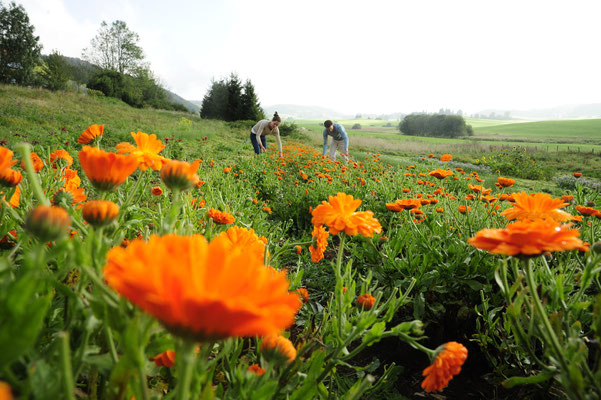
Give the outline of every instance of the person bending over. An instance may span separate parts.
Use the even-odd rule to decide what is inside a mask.
[[[336,156],[336,150],[338,150],[343,157],[347,158],[348,154],[348,136],[344,128],[341,124],[334,123],[330,120],[326,120],[324,123],[323,138],[323,151],[322,155],[325,156],[326,155],[328,136],[332,137],[329,154],[330,159],[334,160]]]
[[[256,154],[267,151],[266,146],[266,134],[275,134],[278,146],[280,159],[283,157],[282,145],[278,127],[282,120],[276,111],[271,121],[266,119],[258,121],[251,130],[250,139]]]

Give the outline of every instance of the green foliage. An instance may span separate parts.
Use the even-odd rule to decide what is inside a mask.
[[[224,79],[217,81],[213,81],[209,90],[203,99],[200,114],[201,117],[207,119],[218,119],[228,121],[249,120],[256,121],[265,118],[264,112],[261,108],[255,93],[254,87],[249,79],[243,87],[236,74],[232,73],[228,79]]]
[[[484,165],[501,174],[511,176],[527,179],[538,179],[549,178],[553,175],[551,170],[542,167],[531,157],[526,148],[514,146],[510,148],[502,148],[492,152],[487,156],[483,156],[475,160],[475,164],[480,165]]]
[[[0,82],[23,84],[30,84],[33,80],[33,70],[40,56],[41,46],[38,42],[40,37],[34,36],[34,26],[29,24],[29,19],[24,7],[11,2],[8,7],[4,7],[0,2]]]
[[[299,133],[298,126],[293,122],[289,123],[287,122],[283,122],[285,123],[281,123],[278,127],[279,132],[281,136],[288,136],[293,135]]]
[[[88,88],[87,90],[87,94],[88,96],[97,97],[105,97],[105,95],[102,91],[98,90],[93,90],[95,89]]]
[[[356,123],[352,125],[351,129],[356,130],[360,130],[362,128],[361,125],[362,124]]]
[[[63,90],[66,88],[70,73],[68,64],[65,61],[64,57],[55,51],[46,58],[42,67],[41,74],[45,82],[46,87],[52,90]]]
[[[84,59],[107,70],[115,71],[121,74],[135,74],[137,70],[143,67],[143,63],[144,57],[142,48],[139,45],[139,36],[137,33],[130,31],[125,22],[116,19],[110,26],[104,20],[97,34],[91,41],[91,47],[83,50],[82,55]]]
[[[466,124],[462,116],[456,115],[432,114],[411,114],[404,117],[399,126],[400,131],[406,135],[417,136],[447,137],[452,138],[473,134],[473,130]]]

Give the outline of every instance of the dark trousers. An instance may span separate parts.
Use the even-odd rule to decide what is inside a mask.
[[[261,148],[256,138],[256,134],[255,134],[251,132],[250,137],[250,139],[254,149],[255,154],[260,154],[261,152]],[[266,136],[260,136],[260,139],[262,144],[265,149],[266,147]]]

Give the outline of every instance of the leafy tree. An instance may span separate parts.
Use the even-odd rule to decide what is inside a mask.
[[[38,42],[40,37],[34,35],[34,26],[29,24],[29,18],[22,5],[18,6],[12,1],[7,8],[0,3],[0,81],[8,83],[27,84],[31,82],[33,78],[33,70],[40,56],[41,46]]]
[[[137,33],[130,31],[125,22],[116,19],[110,26],[104,20],[102,23],[97,35],[91,40],[91,47],[83,50],[82,57],[86,60],[99,66],[104,69],[116,71],[122,74],[135,74],[138,69],[143,66],[144,57],[142,48],[139,45],[139,36]]]
[[[56,51],[47,56],[41,69],[41,75],[45,83],[45,86],[52,90],[63,90],[65,89],[70,76],[70,72],[69,67],[63,56]]]
[[[471,126],[466,124],[462,116],[455,115],[433,114],[411,114],[404,117],[403,121],[400,123],[399,128],[401,132],[407,135],[422,136],[449,137],[457,137],[467,135],[473,135],[473,131]]]

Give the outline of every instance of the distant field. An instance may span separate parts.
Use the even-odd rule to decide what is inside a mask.
[[[572,120],[550,121],[544,121],[488,126],[482,126],[477,129],[477,133],[491,133],[516,136],[525,137],[534,137],[538,138],[543,137],[561,138],[576,137],[592,139],[597,139],[601,144],[601,119],[590,119],[586,120]]]

